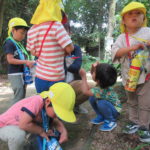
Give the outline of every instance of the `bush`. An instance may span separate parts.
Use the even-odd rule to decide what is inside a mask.
[[[97,61],[101,63],[105,63],[112,64],[116,69],[119,76],[120,76],[120,71],[121,65],[119,64],[113,64],[111,60],[100,60],[100,58],[98,57],[94,57],[90,55],[83,55],[82,58],[82,69],[83,67],[86,71],[90,71],[91,65]]]

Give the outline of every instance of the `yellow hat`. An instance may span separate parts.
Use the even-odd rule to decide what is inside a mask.
[[[8,36],[10,36],[11,31],[12,33],[12,28],[16,26],[22,26],[28,29],[29,27],[24,19],[16,17],[11,19],[10,18],[8,25]]]
[[[46,98],[48,97],[51,101],[52,105],[57,116],[61,119],[67,122],[75,122],[76,120],[75,114],[74,114],[73,110],[75,102],[75,93],[73,89],[69,84],[61,82],[55,84],[50,87],[49,91],[45,91],[40,94],[42,98]]]
[[[146,10],[145,6],[142,4],[142,3],[138,2],[132,2],[130,3],[124,7],[121,13],[122,19],[124,15],[125,14],[130,11],[137,9],[142,11],[145,17],[144,21],[142,26],[144,27],[147,26]],[[123,23],[121,23],[120,28],[122,33],[125,32],[125,27]]]
[[[62,18],[61,10],[63,10],[63,6],[61,0],[40,0],[40,2],[34,13],[34,14],[31,20],[31,24],[38,24],[43,23],[49,21],[57,21],[61,22]]]

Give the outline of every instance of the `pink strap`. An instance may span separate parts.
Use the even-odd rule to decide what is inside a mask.
[[[47,35],[51,28],[54,23],[54,20],[50,25],[46,32],[42,41],[42,44],[41,44],[39,53],[38,58],[40,56],[42,49],[45,39],[47,36]]]
[[[129,38],[128,33],[125,33],[126,39],[127,48],[128,47],[130,47]]]
[[[126,41],[127,47],[130,47],[130,45],[128,33],[125,33]],[[129,59],[131,59],[131,53],[129,51],[128,54]]]

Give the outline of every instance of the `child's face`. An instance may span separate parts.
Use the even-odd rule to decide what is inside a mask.
[[[126,29],[129,30],[133,30],[131,29],[135,30],[134,29],[142,27],[142,25],[144,21],[144,16],[143,12],[137,9],[135,10],[133,10],[126,13],[123,17],[123,24],[124,24]]]
[[[56,117],[56,115],[52,106],[53,105],[49,106],[51,103],[49,99],[46,99],[45,103],[45,107],[46,113],[49,117],[54,118]]]
[[[27,31],[26,29],[17,29],[17,31],[14,27],[12,30],[12,32],[13,38],[17,41],[21,41],[25,38]]]

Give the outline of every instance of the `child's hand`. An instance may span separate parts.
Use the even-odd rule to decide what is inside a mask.
[[[137,44],[133,46],[130,47],[131,51],[135,51],[139,49],[144,49],[145,48],[144,44],[140,43],[138,44]]]
[[[150,40],[148,40],[146,44],[149,48],[150,45]]]
[[[59,143],[61,144],[67,141],[68,141],[68,135],[67,131],[65,131],[61,133],[60,136]]]
[[[90,72],[91,72],[91,75],[94,71],[95,73],[96,67],[99,63],[98,61],[96,62],[93,64],[92,64]]]
[[[26,65],[30,68],[32,68],[34,66],[35,62],[35,61],[26,60]]]
[[[52,131],[54,130],[48,130],[48,132],[46,134],[49,136],[55,136],[54,132]]]
[[[79,71],[80,76],[82,77],[86,76],[86,72],[82,67]]]
[[[47,133],[44,131],[43,130],[40,134],[41,137],[46,138],[46,140],[50,141],[49,140]]]

